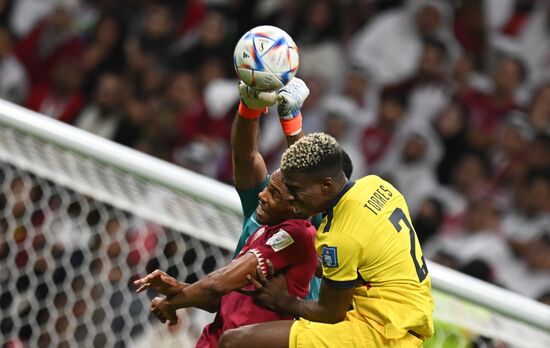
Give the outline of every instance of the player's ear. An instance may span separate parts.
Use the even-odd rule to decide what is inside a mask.
[[[326,177],[322,179],[321,184],[321,189],[324,194],[327,194],[331,192],[331,189],[334,184],[334,179],[331,177]]]

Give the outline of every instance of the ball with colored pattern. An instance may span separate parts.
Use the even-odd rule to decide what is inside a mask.
[[[238,42],[235,48],[233,61],[235,69],[240,80],[252,87],[260,91],[273,91],[279,89],[288,83],[295,75],[299,65],[298,49],[292,38],[282,29],[272,26],[265,25],[256,27],[244,34]]]

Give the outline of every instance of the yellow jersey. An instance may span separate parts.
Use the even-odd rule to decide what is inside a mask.
[[[433,304],[430,278],[416,234],[412,225],[405,199],[391,184],[375,175],[370,175],[354,182],[349,182],[330,204],[322,223],[316,233],[316,249],[322,260],[324,281],[331,287],[349,288],[355,287],[353,298],[354,311],[387,339],[399,339],[412,332],[423,339],[433,336]]]

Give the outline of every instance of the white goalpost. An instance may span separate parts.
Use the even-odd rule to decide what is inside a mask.
[[[0,342],[22,343],[30,347],[142,347],[176,345],[183,347],[192,346],[202,327],[211,317],[198,310],[181,311],[179,326],[169,330],[149,315],[150,294],[135,294],[130,281],[156,268],[162,269],[182,281],[192,282],[229,261],[242,227],[240,204],[235,190],[229,186],[35,113],[0,99],[0,271]],[[511,347],[550,347],[550,307],[430,262],[428,266],[431,274],[435,300],[436,335],[425,347],[492,347],[501,344]]]

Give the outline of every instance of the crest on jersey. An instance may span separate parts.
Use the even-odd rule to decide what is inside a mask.
[[[266,244],[270,246],[276,252],[280,251],[294,243],[294,241],[288,232],[283,229],[281,229],[273,235],[267,240]]]
[[[338,267],[337,249],[336,247],[332,247],[324,246],[321,253],[323,266],[329,268],[334,268]]]

